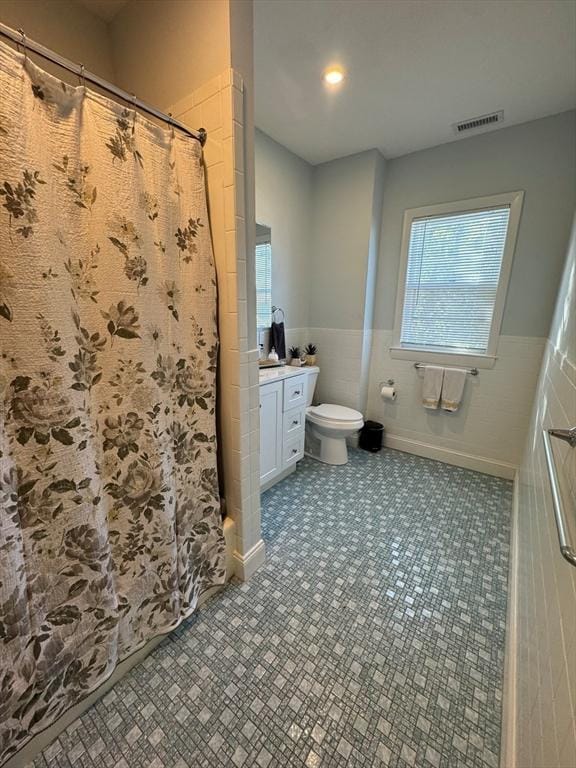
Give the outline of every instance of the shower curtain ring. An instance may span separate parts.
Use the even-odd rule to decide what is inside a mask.
[[[27,58],[26,36],[22,28],[19,28],[18,31],[20,34],[21,38],[20,43],[16,43],[18,51],[20,51],[20,44],[22,45],[25,59]]]
[[[82,63],[78,66],[80,66],[79,79],[80,84],[84,89],[85,91],[86,87],[84,74],[85,70],[85,69],[84,65]]]
[[[134,133],[136,121],[138,115],[137,108],[137,97],[135,93],[131,93],[131,99],[133,111],[133,123],[132,130]]]

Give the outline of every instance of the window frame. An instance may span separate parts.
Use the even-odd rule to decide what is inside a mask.
[[[393,340],[390,352],[392,358],[451,365],[473,366],[481,368],[492,368],[497,360],[496,355],[517,238],[524,196],[524,191],[516,191],[463,200],[419,207],[405,210],[403,220],[399,277],[396,298]],[[500,207],[506,205],[510,207],[508,225],[487,348],[486,353],[479,353],[464,349],[433,349],[424,346],[420,348],[402,346],[401,335],[410,239],[412,223],[415,219],[446,215]]]

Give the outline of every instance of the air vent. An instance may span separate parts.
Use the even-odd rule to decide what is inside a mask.
[[[502,110],[489,114],[476,117],[453,124],[453,130],[458,135],[468,132],[477,132],[490,129],[495,124],[503,122],[504,118]]]

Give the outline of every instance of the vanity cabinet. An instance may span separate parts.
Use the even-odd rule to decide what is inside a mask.
[[[303,374],[260,385],[260,487],[269,487],[292,471],[296,464],[304,456],[304,447],[307,375]]]
[[[283,406],[283,381],[279,381],[260,386],[260,486],[264,485],[281,472],[283,459],[282,452]]]

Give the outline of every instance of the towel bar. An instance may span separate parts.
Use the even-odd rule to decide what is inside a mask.
[[[570,543],[569,538],[568,527],[566,523],[556,468],[550,437],[552,436],[562,438],[562,433],[558,434],[559,430],[549,429],[551,430],[543,429],[542,434],[544,445],[544,449],[552,496],[553,506],[557,529],[560,549],[562,556],[572,565],[576,567],[576,550]],[[569,441],[569,443],[572,447],[576,446]],[[573,430],[569,430],[568,433],[573,432]]]
[[[465,368],[464,370],[469,374],[473,376],[478,376],[479,374],[478,368],[474,367],[472,368]],[[414,368],[417,369],[425,368],[427,364],[423,363],[417,362],[415,363],[414,364]]]

